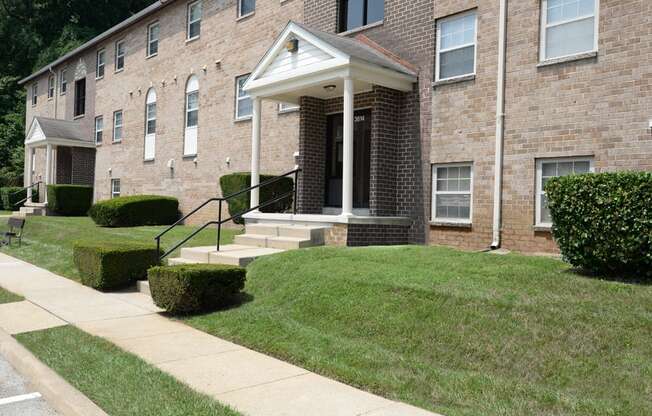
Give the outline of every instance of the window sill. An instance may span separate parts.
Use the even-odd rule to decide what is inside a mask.
[[[65,96],[66,94],[66,92],[62,92],[61,94],[60,92],[60,96]]]
[[[247,117],[239,118],[234,119],[234,123],[238,123],[247,122],[251,121],[253,117],[251,116]]]
[[[77,120],[85,117],[85,114],[81,114],[81,115],[74,116],[73,119],[73,120]]]
[[[103,146],[102,145],[102,143],[95,143],[96,148]]]
[[[118,74],[124,72],[124,68],[120,69],[116,70],[115,69],[114,74]]]
[[[284,114],[288,114],[295,113],[300,111],[300,107],[296,107],[298,108],[294,108],[285,110],[279,110],[278,113],[280,115]]]
[[[472,229],[472,222],[462,222],[450,221],[434,220],[430,222],[430,226],[436,227],[449,228]]]
[[[54,98],[55,97],[50,97],[49,96],[48,101],[52,101]]]
[[[150,158],[152,159],[145,159],[142,161],[146,164],[150,164],[155,161],[155,158]]]
[[[342,36],[346,36],[367,30],[373,28],[381,26],[384,24],[384,20],[383,20],[376,22],[363,26],[343,32],[339,33],[338,35]]]
[[[102,77],[97,77],[96,76],[95,81],[100,81],[104,79],[104,76],[100,76]]]
[[[598,58],[598,54],[597,50],[592,52],[583,53],[570,56],[552,59],[547,60],[540,62],[537,66],[537,68],[541,68],[572,62],[590,59]]]
[[[196,153],[192,154],[183,155],[182,158],[185,160],[193,158],[191,159],[193,159],[197,157],[199,155]]]
[[[436,81],[431,84],[435,88],[441,86],[459,83],[465,82],[472,81],[476,79],[476,75],[474,74],[469,74],[471,75],[467,75],[453,78]]]
[[[189,44],[194,42],[200,39],[200,36],[198,36],[188,39],[185,40],[185,44]]]
[[[112,145],[121,144],[122,142],[122,140],[117,140],[119,141],[112,141]]]
[[[247,19],[255,15],[255,11],[254,11],[244,15],[240,16],[236,18],[236,22],[239,22]]]
[[[157,57],[158,55],[158,53],[154,53],[156,54],[153,54],[146,56],[146,60]]]
[[[534,227],[534,232],[539,233],[552,233],[552,226],[550,225],[537,225],[535,226]]]

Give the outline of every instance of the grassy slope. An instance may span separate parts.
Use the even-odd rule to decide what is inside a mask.
[[[260,259],[250,266],[246,290],[254,299],[238,308],[186,319],[190,325],[266,352],[381,395],[451,415],[652,415],[652,287],[594,280],[575,275],[561,262],[545,258],[466,253],[433,247],[351,249],[322,248],[291,252]]]
[[[108,342],[85,333],[73,327],[67,326],[47,330],[17,335],[16,338],[46,364],[112,416],[182,416],[186,415],[201,416],[235,416],[239,414],[224,407],[208,397],[195,392],[170,376]]]
[[[73,243],[78,240],[95,241],[124,241],[141,242],[155,244],[153,238],[167,227],[102,228],[95,225],[89,217],[28,217],[22,247],[14,245],[10,248],[1,248],[3,252],[72,279],[79,280],[78,272],[74,266],[72,252]],[[176,228],[163,238],[162,247],[170,247],[190,234],[195,228],[182,226]],[[213,229],[204,231],[191,240],[187,246],[202,246],[216,244],[216,233]],[[221,238],[223,243],[230,243],[237,231],[232,229],[224,229]]]
[[[22,297],[6,290],[0,287],[0,304],[15,302],[22,301],[23,299]]]

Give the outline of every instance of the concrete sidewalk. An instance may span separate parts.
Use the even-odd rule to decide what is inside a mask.
[[[273,416],[327,416],[432,416],[436,414],[401,403],[391,401],[323,377],[301,368],[207,334],[159,315],[160,311],[148,296],[138,293],[101,293],[29,264],[0,253],[0,286],[25,297],[25,302],[0,305],[0,327],[13,334],[63,325],[72,324],[89,333],[107,339],[203,393],[248,415]]]

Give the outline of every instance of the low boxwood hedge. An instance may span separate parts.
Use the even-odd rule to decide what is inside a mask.
[[[545,188],[553,221],[553,233],[564,258],[572,265],[594,273],[627,277],[652,277],[652,173],[632,172],[620,172],[569,176],[552,179],[548,182]]]
[[[233,266],[199,264],[195,265],[164,266],[151,268],[148,273],[151,293],[155,304],[173,314],[181,315],[202,312],[211,311],[228,304],[233,298],[238,293],[244,288],[246,273],[245,269]]]
[[[17,203],[27,197],[27,190],[25,190],[21,187],[2,187],[0,190],[0,208],[9,211],[14,211],[19,209],[23,204],[17,205]],[[32,189],[32,202],[38,202],[38,195],[35,189]]]
[[[179,203],[177,199],[172,197],[149,195],[140,195],[136,196],[129,196],[116,198],[99,202],[91,207],[89,214],[95,223],[101,226],[112,227],[128,227],[148,225],[170,225],[177,221],[179,217],[179,213],[178,209]]]
[[[85,216],[92,205],[93,193],[93,186],[71,185],[47,185],[48,201],[48,209],[60,215],[69,216]]]
[[[220,179],[220,184],[223,196],[228,196],[236,193],[251,186],[251,172],[240,172],[222,176]],[[260,202],[264,203],[291,191],[294,185],[294,180],[289,177],[285,177],[273,184],[260,188]],[[231,216],[239,214],[247,210],[250,206],[250,193],[246,193],[228,201],[229,212]],[[262,208],[261,212],[269,213],[284,212],[291,208],[293,202],[293,198],[289,197],[278,202]],[[260,175],[260,183],[277,177],[272,175]],[[239,218],[234,221],[239,224],[243,224],[244,220]]]
[[[107,290],[120,289],[128,286],[139,280],[145,280],[147,276],[147,269],[160,264],[159,253],[154,245],[129,243],[122,242],[118,243],[98,242],[76,242],[73,247],[74,263],[78,269],[83,284],[99,290]]]

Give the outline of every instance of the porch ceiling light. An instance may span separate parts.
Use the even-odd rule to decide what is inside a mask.
[[[337,88],[336,85],[334,85],[330,84],[323,87],[327,92],[331,92],[335,90]]]

